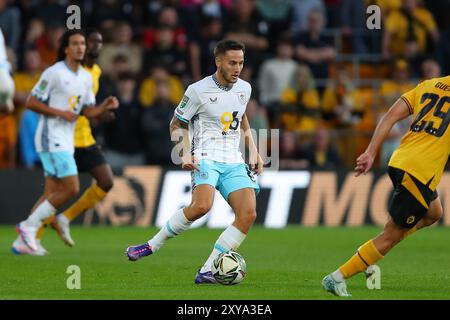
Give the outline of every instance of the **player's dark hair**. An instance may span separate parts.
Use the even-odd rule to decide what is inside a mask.
[[[82,30],[78,29],[70,29],[72,30],[67,30],[62,36],[60,39],[60,45],[58,51],[57,57],[57,61],[61,61],[66,59],[65,49],[69,46],[69,41],[71,36],[79,34],[83,36],[86,41],[86,36],[84,32]]]
[[[227,51],[232,50],[242,50],[245,54],[245,45],[242,43],[237,41],[231,40],[220,40],[222,41],[218,42],[214,50],[214,54],[216,58],[219,55],[225,54]]]
[[[86,39],[88,39],[91,34],[98,33],[101,35],[101,33],[98,29],[94,28],[86,28],[84,32]]]

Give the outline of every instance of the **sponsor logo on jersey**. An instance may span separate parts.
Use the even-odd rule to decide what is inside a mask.
[[[218,97],[212,98],[210,97],[209,99],[212,104],[215,103],[217,103],[218,99]]]

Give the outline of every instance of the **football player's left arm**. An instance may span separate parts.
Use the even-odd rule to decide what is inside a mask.
[[[90,119],[95,118],[102,116],[105,112],[110,112],[108,111],[116,109],[119,107],[119,103],[117,98],[113,96],[110,96],[104,100],[99,106],[92,105],[90,106],[84,107],[82,112],[84,116],[85,116]]]
[[[253,139],[249,122],[247,117],[244,112],[241,123],[241,128],[243,131],[245,139],[245,144],[248,148],[250,153],[249,163],[252,170],[258,175],[262,173],[263,169],[264,162],[262,158],[259,154],[255,143]]]

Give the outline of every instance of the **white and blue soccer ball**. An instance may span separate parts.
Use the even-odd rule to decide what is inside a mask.
[[[237,284],[241,282],[245,276],[247,271],[246,263],[243,257],[239,253],[230,250],[230,251],[221,253],[217,258],[213,261],[211,270],[214,277],[218,283],[225,285],[232,285]]]

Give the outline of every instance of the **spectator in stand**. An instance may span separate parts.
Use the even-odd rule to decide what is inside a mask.
[[[31,169],[35,167],[40,163],[40,159],[36,149],[34,141],[37,128],[39,120],[39,114],[27,108],[22,114],[20,124],[19,132],[19,136],[20,158],[23,165],[27,168]]]
[[[8,0],[0,0],[0,27],[5,38],[5,42],[6,46],[10,48],[17,54],[19,49],[20,42],[21,26],[21,19],[20,12],[18,8],[14,6],[8,6]]]
[[[281,114],[281,125],[284,129],[297,131],[307,133],[313,132],[316,128],[320,120],[320,113],[319,109],[320,105],[320,101],[319,94],[315,86],[315,81],[311,71],[306,65],[299,65],[292,78],[289,87],[283,91],[281,100],[282,106],[279,111]]]
[[[308,20],[308,28],[305,32],[301,32],[297,34],[294,40],[296,53],[296,58],[300,60],[300,62],[305,63],[310,67],[315,79],[327,79],[329,72],[329,63],[335,59],[337,53],[333,46],[322,34],[324,26],[324,17],[321,11],[317,10],[313,10],[309,15]]]
[[[141,46],[133,42],[133,32],[131,26],[125,22],[118,22],[114,28],[114,42],[105,44],[100,54],[99,63],[102,67],[104,73],[111,74],[112,70],[112,61],[115,56],[120,55],[126,56],[130,65],[130,71],[134,74],[141,72],[142,64],[142,50]]]
[[[321,113],[328,126],[332,128],[337,127],[348,127],[357,124],[363,115],[364,106],[360,92],[355,86],[351,78],[350,78],[348,70],[343,65],[339,65],[336,70],[335,76],[328,82],[322,98],[322,108]]]
[[[216,71],[216,67],[213,53],[216,43],[222,39],[223,31],[221,19],[209,16],[203,16],[201,19],[200,28],[197,34],[193,36],[193,37],[189,43],[189,51],[191,72],[193,80],[196,81],[200,80],[204,77],[212,74]]]
[[[284,90],[289,87],[291,81],[296,71],[298,66],[297,62],[293,60],[294,49],[292,43],[288,37],[282,37],[278,42],[275,57],[267,60],[263,63],[259,72],[258,84],[259,88],[259,97],[262,104],[266,106],[277,105],[281,102],[281,97]]]
[[[24,109],[26,100],[28,96],[32,89],[39,79],[41,74],[42,68],[42,62],[38,51],[34,48],[30,48],[25,50],[23,57],[24,63],[24,67],[23,71],[18,72],[14,73],[13,77],[15,85],[15,94],[14,98],[15,106],[15,112],[19,119],[21,113]]]
[[[381,101],[380,106],[382,107],[381,111],[384,113],[400,96],[414,88],[415,84],[410,81],[410,76],[409,67],[407,61],[403,59],[398,59],[392,66],[393,71],[389,79],[382,81],[379,92],[379,94]]]
[[[269,129],[269,124],[266,111],[265,109],[261,107],[256,99],[252,98],[248,102],[246,110],[246,114],[248,118],[251,129],[252,129],[257,133],[259,133],[259,130],[268,129]],[[257,140],[255,136],[253,141],[260,141],[258,140]]]
[[[426,80],[434,78],[438,78],[442,76],[442,73],[441,68],[439,64],[436,60],[432,59],[427,59],[422,63],[421,67],[422,75],[422,79]]]
[[[264,20],[268,22],[269,30],[267,35],[269,42],[269,50],[273,53],[276,46],[277,41],[282,34],[287,32],[292,25],[294,12],[293,5],[293,1],[289,0],[257,0],[257,6],[258,10],[261,14]]]
[[[13,115],[9,114],[0,113],[0,169],[10,168],[14,168],[16,164],[16,154],[17,132],[17,128],[15,119]]]
[[[157,82],[155,90],[155,98],[153,103],[150,108],[146,108],[143,112],[141,120],[141,125],[143,133],[144,147],[146,160],[146,164],[169,165],[173,164],[171,160],[171,153],[173,146],[168,128],[168,125],[172,119],[174,110],[176,106],[170,99],[170,87],[168,82]]]
[[[62,36],[65,31],[65,27],[51,24],[47,24],[45,33],[37,40],[36,45],[38,51],[42,60],[42,65],[43,69],[44,69],[55,63],[57,58],[57,51],[59,47],[60,43],[59,42]]]
[[[343,0],[341,5],[340,12],[342,23],[341,30],[343,37],[349,37],[352,48],[352,52],[356,54],[365,54],[369,53],[369,51],[365,39],[366,34],[369,35],[376,30],[367,30],[366,19],[367,19],[366,10],[367,8],[363,0]]]
[[[116,21],[125,21],[134,27],[138,27],[140,19],[139,5],[136,5],[137,1],[127,0],[99,0],[95,1],[92,1],[93,9],[92,15],[90,21],[92,25],[96,25],[103,31],[114,28]]]
[[[186,31],[180,20],[180,15],[175,7],[162,7],[158,12],[157,21],[147,28],[143,30],[142,42],[144,49],[152,49],[157,41],[158,36],[157,34],[158,28],[163,26],[169,28],[171,31],[171,37],[175,47],[179,50],[184,51],[187,45],[187,40]]]
[[[306,32],[308,28],[308,24],[309,17],[312,11],[317,11],[321,12],[323,17],[326,17],[326,9],[323,0],[298,0],[294,2],[294,13],[293,22],[291,28],[292,31],[297,32]],[[325,20],[323,25],[326,25]]]
[[[299,141],[297,133],[290,131],[283,131],[280,140],[280,168],[285,169],[289,169],[293,170],[297,169],[304,169],[308,167],[308,162],[305,158],[305,154],[301,147],[300,141]]]
[[[313,143],[309,145],[306,149],[306,159],[308,160],[310,168],[315,169],[335,169],[341,167],[341,160],[338,152],[335,148],[330,142],[330,134],[328,130],[323,127],[319,127],[316,131],[314,135]]]
[[[252,78],[264,58],[264,53],[269,44],[267,39],[267,35],[269,31],[269,25],[262,17],[255,5],[255,0],[235,0],[229,24],[229,31],[225,36],[225,38],[241,42],[246,46],[246,51],[245,55],[246,61],[246,72],[250,74],[246,76]]]
[[[183,75],[186,70],[186,61],[185,52],[178,47],[177,47],[173,37],[174,33],[171,27],[164,25],[160,25],[156,31],[156,37],[154,45],[145,53],[145,58],[144,62],[145,70],[149,70],[151,65],[161,64],[160,65],[170,66],[170,72],[179,76]]]
[[[145,162],[145,157],[142,151],[143,147],[142,132],[140,127],[142,112],[142,108],[138,100],[136,92],[137,85],[134,74],[128,73],[119,75],[116,85],[117,96],[121,107],[115,111],[116,116],[115,121],[105,124],[105,138],[108,149],[106,153],[107,162],[114,168],[120,168],[129,165],[143,165]]]
[[[152,69],[149,76],[143,81],[139,90],[139,100],[140,104],[144,107],[151,107],[155,103],[156,95],[156,90],[159,84],[163,83],[168,85],[169,89],[169,98],[172,103],[176,106],[180,102],[184,92],[184,89],[180,79],[176,76],[172,75],[168,72],[167,68],[162,65],[155,65]]]
[[[418,0],[403,0],[401,9],[393,11],[389,14],[385,22],[382,52],[384,58],[388,59],[392,57],[400,57],[408,59],[416,64],[425,54],[429,54],[434,52],[437,46],[439,39],[439,32],[435,21],[431,12],[419,5]]]
[[[38,43],[39,39],[41,39],[45,34],[46,29],[43,21],[39,19],[35,18],[34,18],[29,21],[27,30],[23,37],[23,42],[24,40],[23,47],[25,48],[36,47]]]
[[[43,1],[39,1],[34,7],[34,11],[37,18],[44,21],[48,24],[50,23],[52,27],[64,27],[66,24],[66,20],[67,16],[66,9],[67,8],[65,5],[58,3],[61,1],[55,0],[45,0]]]
[[[405,93],[415,88],[415,84],[410,81],[409,70],[407,62],[401,58],[393,64],[393,72],[391,76],[392,80],[386,80],[381,85],[379,95],[381,100],[380,104],[381,108],[379,111],[380,116],[386,112],[391,105]],[[407,131],[410,125],[411,119],[407,118],[396,123],[390,131],[388,136],[384,141],[381,148],[380,157],[380,164],[385,167],[386,167],[393,152],[397,149],[400,144],[400,140]]]

